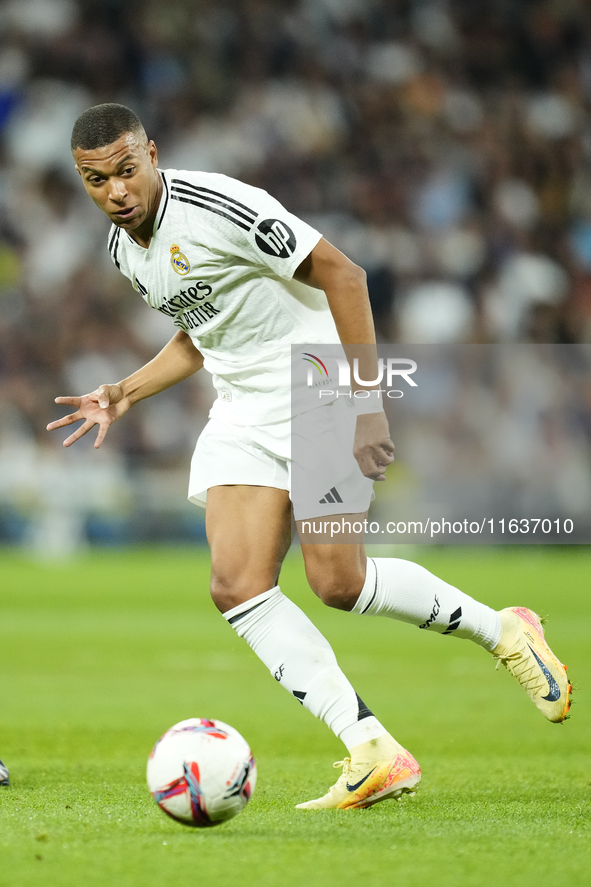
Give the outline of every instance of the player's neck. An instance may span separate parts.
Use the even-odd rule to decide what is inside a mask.
[[[152,204],[151,211],[142,224],[136,228],[128,231],[130,237],[138,243],[142,247],[148,249],[154,232],[154,225],[162,195],[163,187],[162,178],[158,171],[157,174],[156,192]]]

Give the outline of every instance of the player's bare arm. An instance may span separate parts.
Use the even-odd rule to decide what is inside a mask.
[[[298,268],[294,276],[299,281],[324,290],[342,343],[350,363],[356,358],[359,362],[359,377],[363,379],[375,379],[377,375],[377,360],[374,349],[366,346],[375,345],[375,333],[368,292],[365,271],[323,238]],[[391,439],[387,420],[384,411],[358,416],[354,448],[354,454],[364,475],[375,480],[385,480],[385,468],[394,460],[394,445]]]
[[[137,402],[160,392],[191,376],[203,366],[203,357],[186,333],[178,331],[156,357],[127,378],[113,384],[103,384],[92,393],[81,396],[56,397],[55,403],[76,407],[75,412],[49,424],[46,429],[53,430],[84,420],[83,424],[64,441],[64,447],[70,446],[98,424],[99,429],[94,446],[98,449],[104,440],[110,426],[119,419]]]

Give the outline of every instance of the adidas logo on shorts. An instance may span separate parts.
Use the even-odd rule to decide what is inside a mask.
[[[343,501],[340,495],[334,486],[319,502],[321,504],[329,504],[342,503]]]

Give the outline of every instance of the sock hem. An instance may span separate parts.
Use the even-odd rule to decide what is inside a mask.
[[[222,614],[224,618],[231,624],[237,618],[244,615],[249,611],[254,609],[264,603],[276,593],[281,593],[279,585],[278,585],[234,607]]]
[[[375,716],[371,716],[355,723],[341,730],[338,735],[349,751],[358,746],[374,739],[378,739],[388,732]]]
[[[367,561],[365,582],[357,600],[351,611],[353,613],[360,615],[366,614],[376,598],[377,592],[378,574],[377,567],[373,558],[368,557]]]

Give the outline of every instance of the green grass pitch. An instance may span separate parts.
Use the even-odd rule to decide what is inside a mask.
[[[389,619],[364,619],[324,608],[307,588],[299,555],[289,556],[282,575],[282,589],[301,605],[326,635],[359,694],[423,766],[423,782],[417,796],[359,811],[304,812],[293,809],[296,802],[320,795],[337,776],[331,763],[344,755],[339,742],[276,683],[215,610],[207,595],[208,557],[205,551],[155,549],[93,552],[65,566],[40,565],[9,552],[0,553],[0,755],[11,768],[12,787],[0,790],[0,887],[153,887],[157,885],[217,883],[263,887],[370,885],[493,887],[590,883],[591,716],[589,712],[591,599],[588,593],[591,549],[567,547],[560,549],[415,549],[411,557],[491,606],[527,605],[550,617],[547,630],[550,643],[568,664],[575,689],[572,718],[562,726],[547,723],[504,669],[495,672],[492,658],[470,642],[430,635]],[[173,723],[191,716],[215,717],[231,723],[247,737],[257,758],[259,779],[252,802],[236,820],[211,830],[192,830],[166,819],[150,798],[145,783],[145,762],[153,742]]]

